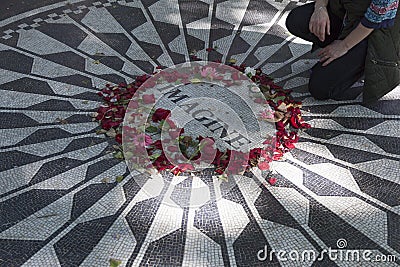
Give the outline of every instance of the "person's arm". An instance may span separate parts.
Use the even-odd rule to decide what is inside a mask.
[[[394,20],[396,16],[399,3],[399,0],[388,0],[384,1],[380,0],[371,0],[371,3],[364,16],[358,26],[343,40],[336,40],[331,44],[321,50],[319,54],[320,60],[323,64],[324,67],[334,60],[342,56],[347,53],[347,51],[359,43],[369,35],[376,29],[392,27],[394,24]]]
[[[322,49],[319,54],[320,61],[323,62],[322,66],[326,66],[334,60],[342,56],[348,52],[352,48],[363,40],[373,32],[374,28],[367,28],[360,23],[344,40],[336,40],[330,45]]]
[[[328,12],[327,10],[328,0],[316,0],[315,3],[314,7],[314,11],[310,19],[309,25],[309,29],[311,33],[315,34],[322,42],[325,40],[325,36],[326,34],[330,35],[330,22]]]

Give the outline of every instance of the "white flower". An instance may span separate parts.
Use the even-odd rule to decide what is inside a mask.
[[[256,69],[255,69],[251,67],[246,67],[245,72],[246,75],[250,77],[250,78],[256,74]]]

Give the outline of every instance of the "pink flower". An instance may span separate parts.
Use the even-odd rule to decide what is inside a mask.
[[[269,170],[270,168],[269,163],[265,161],[258,163],[258,168],[261,170]]]
[[[274,112],[270,110],[265,110],[260,113],[260,117],[263,119],[268,120],[274,119]]]
[[[134,135],[133,138],[132,142],[137,146],[143,145],[144,144],[146,146],[150,146],[153,142],[150,136],[145,134],[136,134],[138,135]]]
[[[217,77],[215,68],[211,67],[206,67],[202,69],[200,73],[202,77],[206,77],[213,78]]]
[[[142,100],[143,98],[143,103],[148,104],[156,103],[155,102],[155,98],[153,94],[149,95],[143,95]]]

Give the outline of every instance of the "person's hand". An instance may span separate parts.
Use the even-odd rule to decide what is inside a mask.
[[[334,60],[346,54],[348,51],[344,41],[340,40],[335,40],[334,42],[322,49],[321,50],[318,54],[319,58],[320,58],[320,62],[323,62],[322,66],[326,66]]]
[[[326,34],[330,35],[330,21],[328,13],[326,7],[320,7],[315,9],[310,19],[309,26],[309,28],[310,32],[317,36],[319,40],[323,41],[325,40],[325,36]]]

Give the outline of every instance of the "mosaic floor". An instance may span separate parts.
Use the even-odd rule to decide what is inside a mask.
[[[213,1],[165,0],[98,1],[69,0],[35,9],[0,21],[0,147],[0,266],[222,266],[398,266],[400,257],[400,89],[396,89],[373,106],[360,105],[360,97],[345,102],[313,100],[306,91],[309,69],[317,60],[310,52],[311,45],[292,36],[285,30],[285,18],[290,10],[306,1],[270,0]],[[237,178],[236,185],[227,190],[206,173],[195,181],[171,176],[171,183],[164,184],[155,179],[139,185],[123,163],[111,156],[113,142],[96,132],[99,128],[90,116],[101,103],[96,93],[107,83],[131,82],[136,75],[152,72],[156,65],[170,66],[190,60],[192,53],[203,60],[234,59],[249,66],[260,67],[286,89],[294,89],[293,97],[303,101],[304,118],[314,127],[302,133],[297,148],[285,156],[285,160],[274,164],[278,181],[275,186],[265,185],[265,181],[257,173]],[[281,257],[274,254],[271,260],[261,257],[267,251],[316,251],[318,255],[328,248],[347,250],[369,251],[387,262],[355,262],[338,257],[301,261],[291,260],[295,253]],[[181,187],[194,187],[196,183],[204,183],[208,191],[204,202],[194,206],[186,205],[191,199],[182,200],[177,193]],[[119,174],[125,177],[120,183],[114,180]],[[216,47],[215,51],[207,52],[208,47]],[[388,262],[396,256],[397,262]]]

